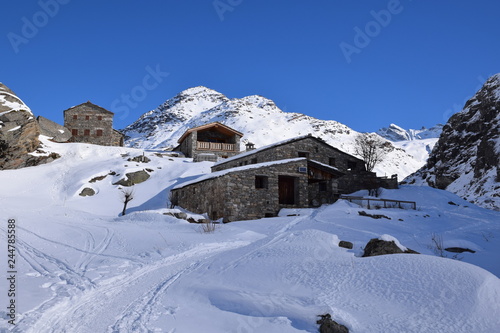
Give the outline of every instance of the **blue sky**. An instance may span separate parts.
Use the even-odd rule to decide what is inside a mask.
[[[442,0],[438,1],[408,0],[322,0],[315,1],[293,0],[217,0],[147,1],[41,0],[37,1],[11,1],[2,5],[3,16],[0,22],[0,80],[18,94],[36,113],[62,123],[62,110],[89,100],[116,113],[115,128],[122,128],[184,89],[200,85],[214,89],[231,98],[257,94],[270,98],[285,111],[302,113],[322,119],[337,120],[359,131],[374,131],[393,122],[407,128],[417,128],[446,122],[450,115],[460,109],[489,76],[499,72],[500,46],[499,1]]]

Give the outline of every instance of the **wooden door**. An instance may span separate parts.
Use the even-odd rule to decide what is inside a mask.
[[[291,205],[295,204],[295,177],[285,176],[279,176],[279,181],[278,185],[279,191],[279,204],[282,204]]]

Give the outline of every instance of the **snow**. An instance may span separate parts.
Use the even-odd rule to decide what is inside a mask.
[[[377,239],[389,242],[394,242],[398,248],[402,250],[403,251],[407,251],[407,248],[402,245],[396,238],[390,235],[385,234],[383,235],[382,235]]]
[[[317,332],[316,315],[327,313],[354,332],[496,332],[500,326],[500,242],[500,213],[480,208],[448,192],[427,187],[405,186],[398,190],[384,190],[383,198],[417,201],[418,210],[384,209],[370,211],[392,218],[377,220],[361,216],[357,212],[367,209],[342,200],[316,209],[283,209],[279,217],[220,224],[214,233],[202,233],[200,226],[168,216],[168,190],[180,182],[210,171],[211,162],[193,163],[191,159],[162,157],[146,151],[149,163],[128,162],[127,158],[143,154],[144,150],[73,143],[53,143],[42,137],[44,151],[59,153],[62,157],[48,164],[16,170],[0,170],[1,237],[4,241],[7,233],[6,219],[16,218],[17,315],[15,328],[7,322],[5,289],[1,289],[0,330],[31,333],[62,332],[202,332]],[[129,203],[127,215],[119,216],[122,207],[120,189],[113,184],[127,172],[151,168],[151,179],[134,187],[135,199]],[[371,238],[395,239],[400,244],[423,254],[401,254],[362,258],[362,249]],[[441,236],[446,246],[465,246],[478,252],[460,254],[460,260],[454,260],[452,254],[436,255],[431,239],[433,234]],[[83,187],[93,187],[98,193],[91,198],[77,195]],[[354,242],[353,250],[338,247],[339,240]],[[5,275],[7,260],[0,260],[0,271]],[[105,175],[104,179],[89,184],[92,178]],[[109,175],[111,170],[121,175]]]
[[[21,126],[17,126],[13,128],[8,130],[10,132],[11,131],[15,131],[21,128]]]

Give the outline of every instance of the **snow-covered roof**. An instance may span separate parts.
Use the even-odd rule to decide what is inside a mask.
[[[260,163],[243,166],[228,169],[215,172],[209,173],[188,181],[184,182],[173,187],[173,189],[179,189],[189,185],[201,182],[206,180],[220,177],[230,173],[241,171],[255,169],[275,165],[291,163],[306,160],[306,158],[302,157],[301,158],[297,158],[280,160]]]
[[[311,137],[322,141],[322,140],[309,134],[301,136],[300,136],[288,139],[281,141],[268,145],[252,150],[244,152],[224,160],[215,164],[214,165],[214,166],[221,165],[228,162],[245,157],[250,156],[254,154],[271,148],[285,144],[303,139],[309,137]]]

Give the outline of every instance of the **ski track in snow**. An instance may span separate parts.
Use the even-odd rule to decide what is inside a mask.
[[[149,331],[146,325],[154,314],[154,308],[160,296],[164,297],[167,290],[177,279],[200,266],[203,261],[220,252],[247,245],[247,242],[221,243],[203,244],[179,254],[173,255],[147,265],[132,272],[128,271],[106,280],[97,285],[83,288],[80,294],[65,298],[64,300],[45,310],[40,319],[25,332],[30,333],[55,332],[86,332],[84,327],[93,327],[92,333],[96,333],[96,326],[99,332],[116,332],[135,331]],[[113,324],[105,320],[113,317],[117,319]],[[110,310],[115,314],[109,314]]]

